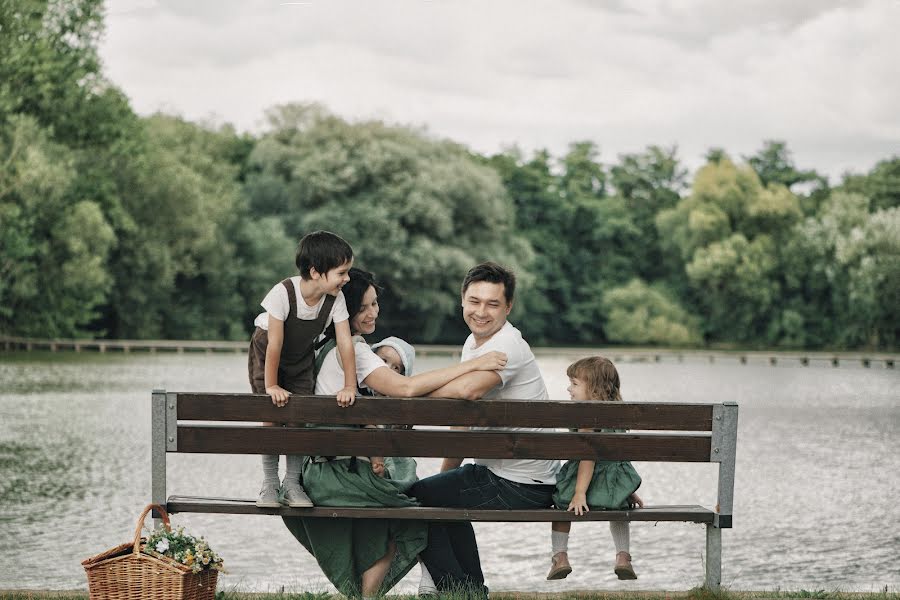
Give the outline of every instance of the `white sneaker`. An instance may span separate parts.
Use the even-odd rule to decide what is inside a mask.
[[[422,598],[433,597],[438,596],[438,591],[430,574],[430,573],[420,559],[421,576],[417,595]]]
[[[279,500],[280,489],[278,483],[264,482],[258,496],[255,505],[261,508],[278,508],[282,505]]]
[[[290,507],[313,507],[314,504],[298,482],[292,482],[284,481],[282,485],[283,494],[282,503]]]

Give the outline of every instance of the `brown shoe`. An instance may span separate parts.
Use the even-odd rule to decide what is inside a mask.
[[[631,562],[631,556],[628,552],[622,551],[617,553],[614,571],[619,580],[634,580],[638,578],[634,571]]]
[[[557,580],[566,578],[568,574],[572,573],[572,568],[568,560],[567,552],[561,552],[554,554],[551,560],[551,568],[546,578],[548,580]]]

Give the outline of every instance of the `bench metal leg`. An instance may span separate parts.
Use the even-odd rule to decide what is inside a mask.
[[[151,502],[158,504],[165,507],[167,499],[166,494],[166,437],[167,433],[166,396],[165,391],[155,389],[152,395],[152,404],[151,408],[152,416],[151,472]],[[154,529],[161,524],[161,519],[154,517],[153,522]]]
[[[704,586],[711,591],[718,591],[721,583],[721,529],[710,524],[706,528],[706,553],[705,582]]]

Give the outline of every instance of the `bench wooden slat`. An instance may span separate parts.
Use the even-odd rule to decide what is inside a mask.
[[[707,434],[615,433],[570,433],[489,431],[346,429],[322,429],[283,427],[204,425],[178,426],[177,443],[179,452],[237,454],[362,455],[435,457],[470,457],[474,455],[481,458],[540,458],[563,457],[571,459],[591,459],[682,462],[710,462],[711,437]]]
[[[167,503],[168,513],[183,512],[321,517],[376,518],[440,521],[523,522],[574,521],[671,521],[705,523],[712,523],[716,513],[706,508],[695,505],[650,506],[639,509],[620,511],[595,510],[578,517],[573,512],[551,509],[529,510],[491,510],[417,507],[413,508],[348,508],[330,507],[296,508],[283,507],[272,509],[257,508],[251,499],[180,496],[170,496]]]
[[[267,421],[285,423],[390,424],[405,425],[455,425],[486,426],[500,422],[508,426],[559,428],[621,428],[655,430],[708,431],[712,430],[712,406],[707,404],[671,403],[662,404],[553,401],[489,400],[472,401],[449,399],[358,398],[355,406],[344,409],[337,407],[334,398],[329,396],[295,396],[282,408],[275,407],[267,395],[204,394],[178,393],[177,418],[181,420],[225,421]],[[521,410],[525,403],[528,410]]]

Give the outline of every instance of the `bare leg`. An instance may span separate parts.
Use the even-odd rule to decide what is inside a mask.
[[[551,528],[551,566],[550,571],[547,576],[547,580],[553,580],[562,579],[572,572],[571,566],[568,560],[567,551],[569,533],[571,526],[571,522],[567,521],[561,522],[553,522]]]
[[[396,545],[394,540],[390,540],[387,551],[384,556],[377,561],[368,569],[363,573],[361,579],[362,595],[365,597],[374,597],[378,592],[387,573],[396,552]]]
[[[552,531],[567,533],[569,533],[571,528],[571,521],[564,521],[562,522],[552,522]]]

